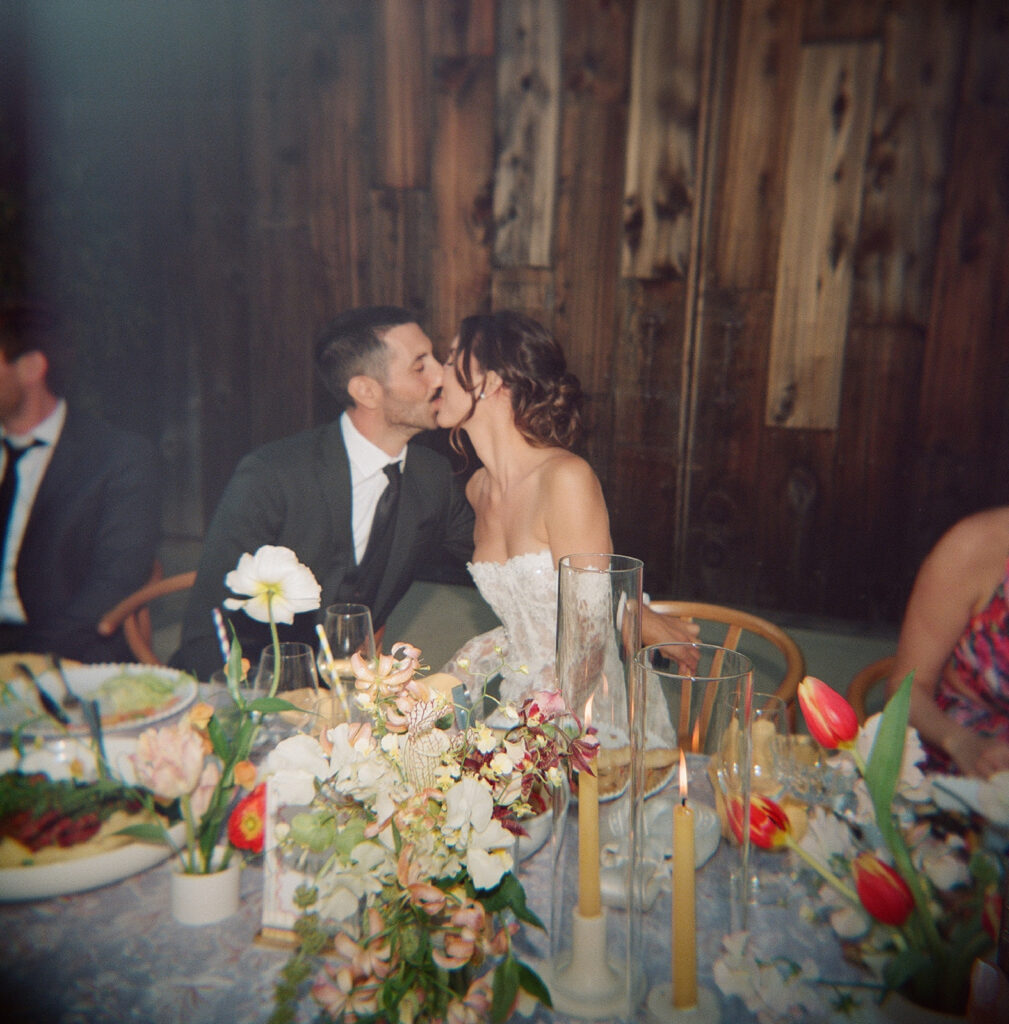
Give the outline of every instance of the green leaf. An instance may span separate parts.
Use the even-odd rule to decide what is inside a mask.
[[[229,753],[227,739],[219,722],[216,713],[209,720],[207,726],[208,735],[210,739],[215,754],[223,761],[227,762]]]
[[[524,889],[514,874],[510,872],[505,875],[493,890],[475,890],[473,894],[489,913],[498,913],[505,909],[510,909],[515,915],[517,919],[545,931],[545,927],[538,917],[527,907]]]
[[[321,853],[333,846],[337,838],[337,831],[335,823],[330,818],[320,822],[317,816],[307,812],[298,814],[292,818],[290,836],[293,841],[316,853]]]
[[[495,1024],[501,1024],[508,1019],[519,989],[520,976],[519,965],[510,954],[496,969],[494,975],[491,1014],[491,1021]]]
[[[293,710],[294,711],[304,710],[298,708],[290,702],[284,699],[277,697],[267,697],[255,698],[246,705],[249,710],[264,713],[269,713]]]
[[[888,845],[892,850],[896,831],[891,809],[902,766],[907,728],[913,673],[909,673],[884,709],[867,766],[865,780],[872,799],[878,824]]]
[[[520,987],[549,1009],[553,1006],[549,990],[538,974],[525,964],[520,962],[519,965]]]
[[[969,862],[969,872],[983,887],[1000,883],[1001,879],[1001,874],[997,858],[991,851],[983,850],[978,850],[973,853]]]
[[[128,836],[147,842],[174,845],[166,830],[161,826],[151,823],[128,825],[113,834]]]
[[[928,957],[916,948],[911,947],[902,950],[886,963],[883,972],[883,977],[887,988],[896,990],[900,989],[911,979],[924,970],[930,969],[931,961]]]

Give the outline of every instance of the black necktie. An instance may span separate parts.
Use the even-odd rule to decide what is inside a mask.
[[[399,463],[392,463],[383,468],[389,481],[377,504],[366,550],[360,562],[348,571],[338,591],[338,600],[364,604],[371,606],[377,595],[380,581],[385,570],[394,529],[401,479]]]
[[[397,509],[401,481],[400,466],[398,461],[385,466],[384,471],[389,481],[377,504],[365,553],[360,563],[361,567],[371,567],[376,558],[386,554]]]
[[[5,437],[3,443],[7,454],[3,477],[0,481],[0,565],[2,565],[6,552],[7,536],[18,487],[17,463],[26,452],[42,442],[35,440],[22,447],[15,446]]]

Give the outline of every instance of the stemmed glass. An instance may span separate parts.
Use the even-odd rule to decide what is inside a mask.
[[[355,688],[355,677],[351,664],[352,655],[359,654],[367,663],[376,657],[376,647],[370,609],[365,604],[339,603],[328,606],[325,612],[323,629],[330,651],[320,648],[318,664],[321,676],[333,692],[330,702],[332,713],[326,718],[353,721],[354,704],[352,699]]]
[[[264,696],[270,693],[275,677],[277,681],[275,695],[288,701],[298,709],[279,713],[280,719],[295,731],[305,731],[314,715],[318,697],[318,677],[312,648],[307,643],[285,641],[278,645],[279,663],[272,643],[262,650],[253,688],[254,696]]]

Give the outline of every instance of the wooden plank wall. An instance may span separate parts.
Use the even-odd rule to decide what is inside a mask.
[[[250,447],[333,415],[312,374],[312,339],[329,315],[355,304],[396,301],[413,309],[443,352],[463,315],[502,306],[522,307],[556,330],[588,395],[592,432],[585,447],[607,490],[616,549],[643,557],[652,593],[862,620],[897,620],[916,564],[941,529],[969,510],[1009,500],[1009,210],[1009,29],[1000,0],[501,0],[233,0],[202,20],[179,4],[157,65],[177,78],[172,125],[139,167],[158,166],[159,238],[143,240],[138,265],[156,280],[166,309],[149,344],[176,357],[161,359],[177,412],[158,424],[171,469],[173,531],[187,533],[211,511],[233,465]],[[73,129],[85,136],[100,121],[101,104],[75,96]],[[110,19],[117,4],[95,0]]]

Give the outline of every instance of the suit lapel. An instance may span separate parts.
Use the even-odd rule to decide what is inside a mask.
[[[324,572],[326,578],[319,581],[327,595],[334,595],[352,562],[354,547],[352,531],[352,487],[349,462],[338,419],[321,432],[316,460],[317,479],[328,514],[333,541],[330,556]]]

